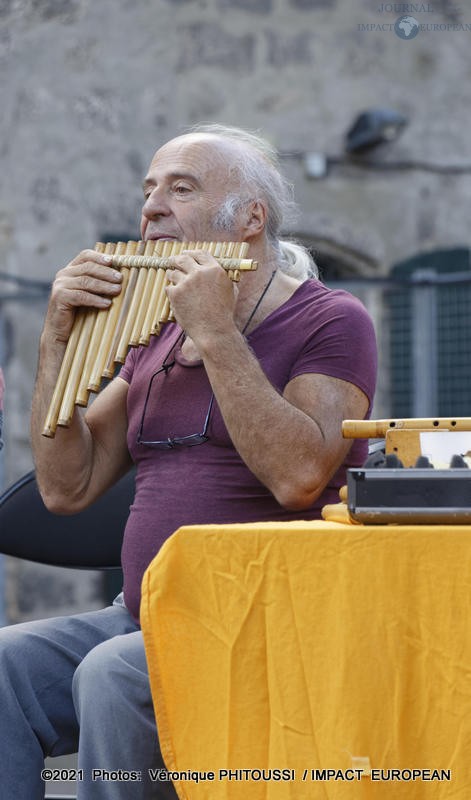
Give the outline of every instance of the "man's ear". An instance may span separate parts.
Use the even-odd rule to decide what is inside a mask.
[[[257,200],[253,200],[245,207],[246,215],[245,224],[247,235],[251,237],[259,235],[264,231],[266,224],[266,220],[267,212],[264,204]]]

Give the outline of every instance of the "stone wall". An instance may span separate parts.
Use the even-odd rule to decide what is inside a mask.
[[[47,0],[0,0],[0,81],[2,87],[0,217],[0,272],[46,281],[79,250],[109,236],[136,237],[141,196],[140,182],[156,146],[197,121],[218,121],[262,130],[285,155],[283,161],[302,209],[295,233],[318,249],[346,255],[362,272],[385,275],[391,264],[418,251],[469,243],[468,205],[471,198],[470,176],[460,168],[471,163],[469,140],[470,86],[469,50],[471,14],[446,2],[409,6],[360,0],[353,4],[344,0]],[[46,300],[29,298],[0,303],[1,354],[7,362],[6,443],[3,459],[3,481],[7,484],[31,467],[28,422],[38,340]],[[399,139],[372,156],[398,168],[371,168],[344,160],[344,134],[361,110],[387,106],[407,116],[410,122]],[[306,177],[304,153],[320,152],[333,157],[327,176],[317,181]],[[424,28],[412,41],[401,40],[393,30],[396,17],[411,12]],[[387,392],[382,387],[379,406],[384,406]]]

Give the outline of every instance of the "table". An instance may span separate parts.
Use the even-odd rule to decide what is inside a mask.
[[[393,800],[411,798],[463,800],[471,796],[471,526],[364,526],[321,521],[185,527],[178,530],[167,542],[144,575],[141,616],[162,750],[169,771],[215,772],[215,780],[175,779],[180,800],[342,800],[346,798]],[[231,780],[220,770],[239,770]]]

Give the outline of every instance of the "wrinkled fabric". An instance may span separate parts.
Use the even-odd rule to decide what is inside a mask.
[[[167,541],[144,575],[141,617],[162,750],[168,769],[208,771],[251,769],[295,769],[296,780],[254,780],[176,781],[180,800],[343,800],[347,798],[394,800],[410,798],[467,800],[471,795],[471,645],[469,620],[471,600],[471,526],[362,526],[320,521],[183,527]],[[376,778],[313,780],[311,770],[352,770],[360,765],[389,774],[389,780]],[[408,769],[430,770],[429,779],[406,780]],[[451,770],[451,780],[432,780],[433,770]],[[386,770],[396,770],[406,777],[393,779]]]

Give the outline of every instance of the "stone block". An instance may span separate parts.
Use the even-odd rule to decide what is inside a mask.
[[[290,5],[298,10],[305,11],[309,11],[326,8],[331,9],[335,8],[338,0],[290,0]]]
[[[266,32],[266,38],[268,51],[267,56],[267,60],[270,65],[279,68],[291,64],[303,64],[310,65],[313,61],[313,33],[306,31],[287,36],[277,31],[271,30]]]
[[[62,22],[71,23],[75,21],[80,10],[81,0],[32,0],[31,7],[33,15],[39,17],[42,21],[47,21],[56,19]]]
[[[208,23],[198,22],[183,27],[181,31],[181,47],[177,68],[181,71],[187,71],[203,66],[223,69],[235,72],[249,72],[254,69],[255,59],[255,37],[252,33],[240,34],[230,34],[220,25],[216,23]]]
[[[218,0],[218,4],[221,9],[231,8],[234,9],[239,9],[255,13],[263,14],[271,12],[273,9],[273,0]]]

